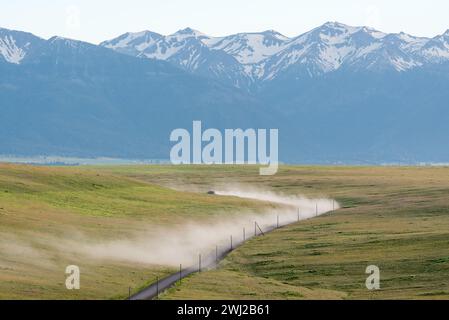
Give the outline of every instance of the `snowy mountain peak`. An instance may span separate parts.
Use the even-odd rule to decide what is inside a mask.
[[[189,37],[198,38],[208,38],[208,36],[207,36],[201,32],[193,29],[189,27],[186,28],[181,30],[179,30],[170,36],[171,37],[180,37],[181,39],[186,38],[191,38]]]
[[[196,36],[198,35],[200,36],[204,34],[199,31],[194,29],[193,29],[189,27],[182,29],[177,31],[175,34],[188,34]]]
[[[207,46],[213,50],[217,50],[222,51],[233,57],[243,65],[256,64],[279,52],[285,48],[290,39],[273,30],[269,30],[259,33],[241,33],[219,38],[214,38],[203,41]]]
[[[445,31],[441,36],[442,37],[449,40],[449,29]]]
[[[80,49],[83,48],[95,47],[95,45],[82,41],[68,38],[59,36],[55,36],[50,38],[47,42],[51,45],[53,45],[60,48],[63,47]]]
[[[0,61],[3,60],[8,63],[17,64],[21,64],[26,57],[28,52],[45,40],[35,36],[30,33],[0,28]]]
[[[322,28],[339,29],[345,29],[352,28],[342,23],[335,21],[329,21],[325,23],[320,27],[317,28]]]
[[[449,60],[449,30],[443,34],[435,37],[426,42],[422,47],[421,52],[422,56],[429,62],[432,63],[434,62],[439,63],[444,62]]]
[[[267,30],[263,32],[262,33],[262,34],[268,37],[272,37],[283,41],[291,40],[289,38],[278,32],[274,30],[270,29],[271,30]]]
[[[59,36],[54,36],[50,38],[49,37],[48,42],[51,43],[61,42],[70,43],[74,43],[79,42],[79,41],[63,37]]]
[[[158,41],[164,37],[157,33],[146,30],[138,32],[132,33],[128,32],[112,40],[103,42],[99,45],[123,53],[136,56],[149,47],[153,45]]]
[[[353,33],[361,29],[363,27],[354,27],[350,26],[337,22],[327,22],[321,26],[316,28],[315,30],[325,34],[332,35],[336,35],[346,33]]]
[[[404,32],[401,32],[397,34],[393,34],[390,36],[395,37],[403,41],[408,43],[415,42],[419,42],[421,39],[426,40],[428,39],[424,38],[421,38],[413,36]]]

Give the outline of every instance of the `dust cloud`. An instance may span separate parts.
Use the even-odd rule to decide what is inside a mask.
[[[279,204],[274,208],[264,212],[254,213],[243,212],[239,214],[228,215],[203,223],[192,223],[174,226],[158,227],[147,226],[143,231],[119,239],[103,241],[78,234],[72,236],[68,234],[63,238],[46,239],[45,244],[59,251],[79,257],[79,265],[83,265],[83,259],[91,259],[113,261],[121,261],[151,265],[179,267],[180,263],[184,266],[193,266],[198,263],[198,258],[201,253],[205,265],[211,260],[215,260],[216,251],[220,254],[228,251],[231,247],[231,240],[233,248],[254,236],[271,230],[300,220],[309,219],[339,208],[338,202],[326,198],[312,199],[302,196],[281,195],[271,192],[233,186],[232,187],[215,190],[215,196],[230,196],[265,201]]]

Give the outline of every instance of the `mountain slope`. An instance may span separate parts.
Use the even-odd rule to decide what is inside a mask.
[[[0,153],[29,155],[40,154],[53,154],[85,156],[136,157],[167,158],[170,146],[169,138],[171,130],[181,127],[190,128],[193,120],[203,120],[205,125],[217,127],[231,127],[235,124],[257,127],[263,117],[255,99],[233,88],[185,72],[165,62],[136,58],[114,52],[105,48],[78,41],[55,37],[45,42],[38,50],[28,52],[27,59],[18,64],[0,62],[0,103],[2,114],[0,121]]]
[[[449,64],[445,63],[432,70],[417,69],[409,72],[399,72],[391,71],[382,73],[337,71],[318,78],[305,79],[292,77],[279,78],[267,84],[260,90],[259,97],[272,107],[273,113],[284,118],[282,132],[289,137],[282,147],[282,155],[293,162],[354,163],[390,163],[449,162],[449,152],[444,146],[448,143],[449,131],[447,124],[449,117]]]

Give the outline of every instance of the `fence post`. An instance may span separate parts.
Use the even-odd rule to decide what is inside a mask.
[[[158,300],[159,288],[159,277],[157,277],[156,286],[156,300]]]
[[[277,228],[279,228],[279,215],[277,215]]]
[[[129,295],[129,299],[127,300],[131,300],[131,287],[129,287],[129,293],[128,291]]]
[[[243,228],[243,241],[246,241],[246,237],[245,228]]]
[[[182,278],[182,264],[180,264],[179,275],[179,280],[181,284]]]
[[[199,269],[198,270],[200,274],[201,271],[201,254],[199,254]]]
[[[233,238],[231,234],[230,238],[230,242],[231,246],[230,245],[231,252],[233,249]]]

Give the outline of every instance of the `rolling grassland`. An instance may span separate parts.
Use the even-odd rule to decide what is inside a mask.
[[[213,226],[215,221],[244,214],[282,208],[274,204],[235,197],[207,195],[206,191],[226,187],[233,189],[267,191],[294,196],[302,195],[313,198],[327,197],[336,199],[342,208],[319,217],[295,223],[249,241],[230,254],[216,269],[190,276],[161,295],[163,299],[434,299],[449,298],[449,167],[360,167],[282,166],[276,176],[258,176],[258,166],[130,166],[40,167],[1,164],[0,172],[0,298],[55,299],[117,299],[126,297],[130,286],[134,292],[156,279],[177,270],[174,265],[154,263],[154,259],[140,259],[131,254],[133,241],[153,228],[180,228],[193,222]],[[65,289],[65,266],[78,263],[81,270],[81,290],[71,291]],[[381,270],[381,290],[370,291],[365,288],[365,268],[376,264]]]

